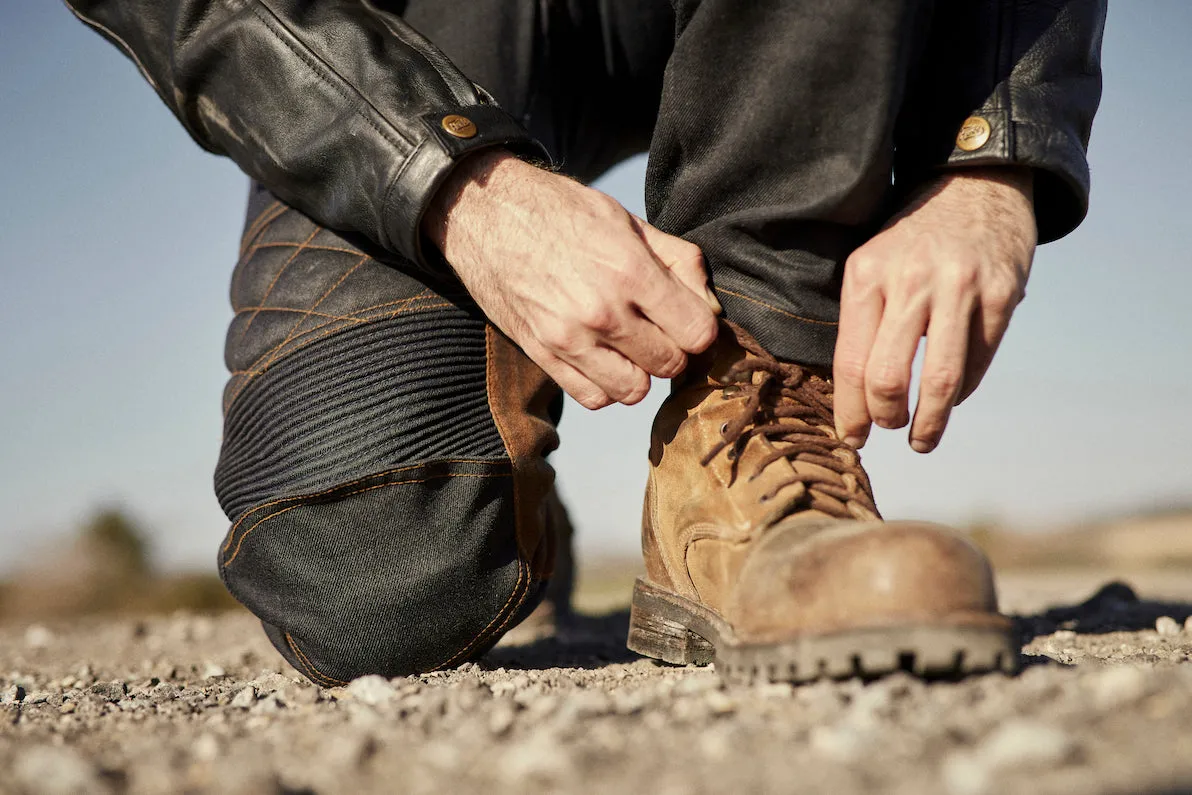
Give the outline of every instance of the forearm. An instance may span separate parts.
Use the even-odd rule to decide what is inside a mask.
[[[423,251],[421,221],[437,190],[461,158],[480,149],[498,145],[546,159],[545,150],[434,47],[396,16],[363,2],[271,0],[67,0],[76,15],[125,51],[198,143],[210,152],[226,155],[281,198],[327,227],[362,234],[385,249],[433,269],[438,257]]]

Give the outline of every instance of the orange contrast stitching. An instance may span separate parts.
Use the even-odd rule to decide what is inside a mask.
[[[327,496],[343,488],[360,484],[370,480],[437,464],[491,464],[492,460],[478,459],[437,459],[430,461],[408,465],[384,471],[343,483],[323,491],[310,494],[281,498],[256,506],[238,519],[229,530],[228,539],[222,550],[225,554],[231,546],[235,531],[251,515],[263,509],[293,500],[308,500]]]
[[[364,252],[358,249],[341,247],[317,245],[308,245],[303,248],[308,251],[321,251],[343,253],[351,254],[357,256],[364,254]],[[303,245],[301,243],[291,242],[269,242],[258,244],[253,247],[254,251],[269,248],[275,248],[298,247]]]
[[[286,344],[298,341],[330,325],[334,325],[337,321],[328,321],[296,335],[262,354],[249,368],[253,369],[230,372],[234,376],[248,376],[228,398],[224,405],[224,412],[228,410],[231,404],[255,377],[262,374],[283,355],[280,351]],[[368,320],[392,319],[407,311],[421,311],[449,307],[452,303],[445,302],[417,307],[399,309]],[[340,330],[340,326],[308,339],[290,349],[287,353],[292,353]],[[278,354],[259,368],[257,366],[261,361],[275,352]],[[406,299],[407,304],[415,299]]]
[[[369,259],[368,255],[362,255],[353,265],[349,267],[331,287],[310,307],[304,311],[304,316],[297,321],[277,348],[279,349],[283,347],[295,338],[295,334],[300,327],[323,302]],[[272,359],[263,366],[266,368],[276,359]]]
[[[484,639],[495,623],[505,614],[505,618],[497,632],[502,631],[512,618],[517,609],[509,610],[510,606],[518,596],[521,591],[524,571],[528,572],[529,566],[527,562],[523,571],[523,561],[519,553],[518,561],[518,578],[512,593],[506,603],[492,620],[471,642],[445,662],[433,666],[430,670],[436,670],[450,666],[466,655],[480,642]],[[520,599],[524,599],[525,594],[522,594]]]
[[[241,240],[240,252],[242,256],[250,241],[256,237],[264,228],[288,209],[283,207],[283,203],[279,200],[275,200],[262,211],[243,233]]]
[[[295,654],[304,669],[304,673],[318,683],[324,686],[341,686],[348,684],[347,681],[334,678],[319,671],[305,654],[300,649],[290,633],[285,631],[284,636],[290,648]]]
[[[272,312],[295,313],[306,313],[313,317],[318,317],[328,319],[334,321],[365,322],[363,319],[351,316],[339,315],[335,315],[327,313],[322,313],[295,307],[248,306],[239,309],[235,311],[236,315],[252,312]]]
[[[291,264],[303,250],[304,246],[298,246],[281,267],[275,275],[261,299],[260,303],[264,304],[268,299],[281,277]],[[240,339],[243,339],[258,313],[250,317],[241,332]],[[309,243],[322,230],[317,226],[304,243]]]
[[[508,477],[510,473],[443,473],[443,474],[408,480],[379,484],[343,494],[343,498],[390,486],[404,485],[427,482],[431,480],[448,477],[461,477],[484,478]],[[228,568],[239,554],[246,539],[257,527],[274,518],[299,507],[304,507],[305,503],[298,503],[275,512],[263,518],[250,527],[241,535],[240,539],[231,555],[223,564],[222,568]]]
[[[797,315],[757,299],[722,287],[717,287],[717,291],[754,303],[776,312],[794,319],[813,324],[831,326],[837,326],[839,322],[820,320]]]

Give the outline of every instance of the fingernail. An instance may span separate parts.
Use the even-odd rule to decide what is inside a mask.
[[[856,449],[861,449],[864,445],[867,438],[855,435],[844,436],[843,442]]]
[[[708,302],[714,312],[718,315],[723,313],[723,308],[713,290],[709,287],[705,285],[705,290]]]
[[[936,448],[936,443],[915,439],[910,442],[911,448],[916,452],[922,454],[929,453]]]

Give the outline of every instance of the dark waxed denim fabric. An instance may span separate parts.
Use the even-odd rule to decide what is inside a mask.
[[[455,664],[483,652],[532,608],[545,583],[530,576],[516,536],[512,466],[492,414],[485,319],[449,275],[417,267],[355,234],[331,232],[257,185],[252,193],[242,255],[231,285],[236,317],[228,334],[225,438],[215,486],[233,526],[220,552],[221,573],[232,592],[261,618],[269,637],[294,666],[319,684],[334,685],[366,672],[395,675]],[[478,0],[470,3],[413,0],[383,4],[428,38],[548,149],[561,170],[587,181],[632,153],[651,149],[646,202],[651,221],[702,246],[725,311],[784,360],[830,366],[842,264],[849,253],[884,221],[909,181],[955,163],[1015,162],[1009,120],[994,126],[998,153],[992,160],[945,150],[965,105],[925,109],[924,95],[948,67],[931,0],[733,3],[719,0]],[[1061,175],[1040,216],[1057,229],[1081,215],[1081,164],[1063,163],[1036,163]],[[966,86],[971,105],[1017,66],[1013,58]],[[971,23],[990,2],[973,3]]]
[[[462,291],[433,288],[378,260],[255,187],[251,196],[242,259],[233,276],[232,299],[236,315],[228,333],[226,359],[232,373],[225,394],[225,433],[214,485],[232,525],[219,554],[220,574],[231,592],[260,618],[278,649],[297,669],[319,684],[331,687],[368,672],[394,676],[456,664],[482,653],[535,604],[546,583],[532,577],[515,533],[515,493],[512,466],[489,406],[485,318]]]

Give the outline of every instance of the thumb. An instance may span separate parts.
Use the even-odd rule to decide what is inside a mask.
[[[659,263],[669,271],[684,286],[699,297],[710,307],[714,314],[720,314],[724,311],[715,294],[708,285],[708,274],[702,253],[698,246],[682,239],[662,232],[634,215],[633,220],[638,232]]]

